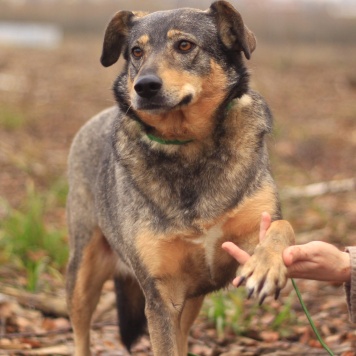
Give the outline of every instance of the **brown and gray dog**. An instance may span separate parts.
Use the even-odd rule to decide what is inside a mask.
[[[286,282],[286,270],[280,252],[294,241],[293,231],[288,222],[282,220],[276,188],[270,173],[265,138],[272,128],[271,114],[262,97],[248,87],[248,75],[242,55],[249,59],[256,45],[255,36],[244,24],[240,14],[227,1],[217,1],[206,11],[185,8],[148,14],[123,11],[116,13],[106,30],[101,61],[105,67],[114,64],[122,53],[125,65],[113,88],[118,105],[97,115],[82,128],[74,140],[69,157],[69,183],[68,214],[71,250],[67,279],[67,297],[75,338],[75,356],[90,356],[90,320],[99,298],[103,282],[112,277],[115,281],[121,338],[128,350],[145,331],[147,323],[154,353],[158,356],[182,356],[187,354],[187,339],[190,327],[199,312],[204,296],[227,285],[235,275],[238,264],[220,247],[224,241],[232,241],[253,255],[240,273],[247,281],[248,290],[262,301],[269,294],[277,295]],[[263,243],[258,242],[260,216],[265,210],[273,216],[273,222]]]

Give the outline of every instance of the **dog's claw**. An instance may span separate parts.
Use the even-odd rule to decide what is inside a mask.
[[[240,277],[240,279],[237,285],[236,284],[236,288],[240,287],[245,281],[246,279],[246,277],[242,277],[244,276]]]
[[[279,297],[281,290],[280,288],[277,288],[275,292],[274,300],[275,299],[276,301]]]
[[[247,299],[250,299],[252,296],[254,292],[254,288],[250,289],[248,294]]]
[[[261,306],[266,298],[267,296],[266,292],[265,294],[263,294],[259,301],[259,305]]]

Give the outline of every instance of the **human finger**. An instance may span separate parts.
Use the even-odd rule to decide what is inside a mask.
[[[232,281],[232,284],[236,287],[238,287],[244,283],[246,279],[244,277],[238,276]]]
[[[241,249],[233,243],[231,242],[224,242],[221,247],[239,262],[239,264],[245,264],[250,257],[250,255],[245,251]]]
[[[304,261],[308,260],[308,258],[309,254],[307,245],[296,245],[294,246],[290,246],[286,248],[283,252],[283,258],[284,262],[287,267],[298,261]]]
[[[269,213],[265,212],[263,212],[261,216],[260,229],[259,236],[259,240],[261,243],[266,236],[267,231],[271,224],[271,217]]]

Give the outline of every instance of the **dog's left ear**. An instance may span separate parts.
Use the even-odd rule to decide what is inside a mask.
[[[132,18],[136,15],[130,11],[118,11],[111,20],[106,29],[103,45],[102,55],[100,60],[102,65],[106,67],[110,66],[116,62],[119,58],[122,51],[123,52],[126,46],[126,39],[128,35],[131,24]]]
[[[256,46],[256,40],[254,34],[245,26],[240,13],[229,3],[226,1],[221,0],[213,3],[208,11],[211,14],[216,18],[217,26],[220,37],[225,46],[229,49],[243,51],[247,59],[249,59]]]

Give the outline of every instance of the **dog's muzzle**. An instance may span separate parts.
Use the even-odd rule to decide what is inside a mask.
[[[155,96],[160,90],[162,86],[162,81],[158,76],[151,74],[147,74],[138,79],[135,85],[134,84],[134,88],[137,94],[141,97],[147,99],[149,99]]]

